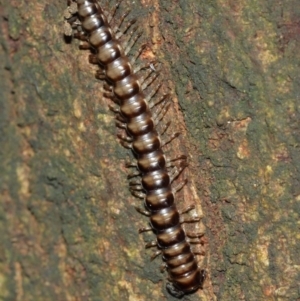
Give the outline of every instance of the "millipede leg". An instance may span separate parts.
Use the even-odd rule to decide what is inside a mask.
[[[79,49],[82,50],[91,50],[92,48],[92,47],[89,43],[89,42],[84,41],[80,41],[79,45]],[[74,36],[75,38],[75,35]]]
[[[139,185],[141,185],[141,179],[131,179],[129,183],[130,186]]]
[[[117,9],[118,9],[122,1],[123,0],[119,0],[113,7],[112,11],[108,13],[106,17],[109,24],[112,25],[110,24],[113,18],[115,17]]]
[[[145,232],[154,230],[149,226],[148,227],[140,228],[138,232],[140,233],[138,234]]]
[[[199,233],[193,232],[187,232],[186,234],[189,238],[193,239],[196,238],[194,239],[199,239],[199,237],[201,237],[206,233],[204,232],[197,232]]]
[[[114,106],[116,105],[109,104],[108,106],[111,111],[116,114],[119,114],[120,113],[120,109],[119,106]]]
[[[97,56],[94,54],[90,54],[88,58],[90,64],[97,64],[98,66],[98,61],[99,63]]]
[[[141,36],[143,32],[141,32],[141,31],[137,33],[130,41],[127,45],[125,49],[124,48],[125,55],[129,55],[128,54],[134,45]]]
[[[160,267],[160,272],[162,273],[166,270],[167,266],[166,263],[163,262]],[[160,253],[162,252],[160,251],[159,251]]]
[[[156,100],[153,100],[149,101],[149,105],[150,109],[162,103],[167,103],[167,98],[168,100],[169,95],[170,94],[166,93],[164,94]]]
[[[116,120],[116,126],[122,129],[126,129],[127,128],[127,124],[125,123],[123,123],[118,120]]]
[[[170,180],[171,184],[175,178],[176,177],[178,176],[180,172],[179,171],[177,167],[175,166],[169,173]]]
[[[144,49],[145,49],[146,45],[144,43],[133,56],[130,61],[132,65],[134,65],[136,61],[141,54]]]
[[[191,249],[193,254],[196,255],[200,255],[204,256],[205,254],[205,252],[204,251],[194,250],[192,247]]]
[[[131,160],[127,157],[125,162],[125,166],[126,168],[133,167],[137,168],[137,160],[133,159],[135,160]]]
[[[188,180],[187,179],[183,179],[185,180],[179,182],[179,183],[172,188],[172,192],[175,194],[180,190],[184,187],[183,186],[187,184]]]
[[[187,165],[181,165],[179,168],[175,166],[172,171],[171,171],[169,175],[171,184],[174,180],[183,170]]]
[[[146,97],[146,99],[149,103],[149,107],[152,102],[153,104],[153,101],[151,100],[158,92],[162,85],[160,82],[159,84],[158,84],[151,89],[151,90]]]
[[[201,280],[201,285],[202,283],[201,288],[202,288],[203,283],[207,275],[206,271],[204,270],[199,271],[201,272],[202,279]]]
[[[100,80],[104,80],[106,79],[106,75],[104,71],[100,69],[96,71],[95,78]]]
[[[74,34],[74,38],[79,39],[77,40],[81,41],[79,45],[79,48],[82,49],[92,49],[92,47],[89,43],[86,35],[83,31],[79,31]],[[88,44],[89,46],[86,45]]]
[[[123,30],[121,31],[120,29],[120,31],[116,36],[117,39],[119,39],[126,33],[127,33],[131,26],[136,23],[137,19],[135,18],[132,19],[128,22],[127,23]],[[128,36],[126,39],[128,45],[128,41],[132,38],[133,34],[137,29],[138,27],[136,26],[128,35]],[[125,44],[122,44],[123,47],[125,50],[126,46],[123,46]]]
[[[122,117],[119,113],[117,116],[116,114],[116,119],[121,122],[126,123],[126,121],[123,117],[123,115]],[[128,140],[127,138],[124,140],[131,142],[130,139],[134,139],[130,137]]]
[[[148,68],[142,76],[140,76],[139,81],[142,87],[143,90],[143,85],[146,80],[153,72],[152,70]]]
[[[104,91],[103,96],[110,99],[115,103],[119,102],[118,101],[115,97],[113,93],[114,92],[105,92]]]
[[[195,209],[195,205],[190,205],[186,207],[181,210],[179,210],[179,213],[182,214],[188,213],[190,211]]]
[[[159,135],[161,136],[165,134],[165,133],[169,127],[171,123],[171,121],[168,121],[166,124],[162,125],[161,129],[158,131]]]
[[[153,260],[158,256],[162,254],[163,253],[159,250],[155,251],[151,256],[151,262]]]
[[[123,147],[125,148],[132,149],[132,143],[129,143],[121,140],[120,142]]]
[[[139,206],[135,206],[133,207],[137,210],[136,211],[144,215],[149,217],[151,214],[152,213],[147,210],[143,208],[137,207]],[[151,226],[149,230],[145,230],[145,231],[149,231],[152,230]],[[149,229],[147,228],[142,228],[145,229]]]
[[[132,142],[133,140],[133,138],[125,135],[126,134],[121,134],[121,133],[117,135],[117,137],[125,142]]]
[[[113,101],[113,102],[119,106],[119,101],[115,96],[113,92],[103,92],[103,96],[106,98],[108,98]]]
[[[157,241],[152,241],[148,243],[145,245],[145,249],[146,248],[156,247],[157,245]]]
[[[152,69],[148,67],[149,68],[140,68],[142,69],[146,69],[144,73],[139,79],[139,80],[141,84],[143,89],[147,88],[146,87],[145,83],[154,75],[152,74],[156,72],[152,70],[154,69]],[[144,67],[147,66],[148,65],[149,67],[149,63],[146,65],[144,65]]]
[[[197,216],[193,217],[191,217],[185,218],[186,217],[181,217],[180,221],[181,225],[183,223],[192,223],[197,222],[201,220],[201,218]]]
[[[91,45],[87,42],[83,41],[82,40],[79,44],[79,49],[84,50],[88,50],[92,49]],[[75,38],[75,35],[74,36]]]
[[[162,147],[168,144],[173,140],[179,136],[181,134],[178,132],[173,133],[170,137],[167,138],[169,139],[162,139],[161,147]]]
[[[171,159],[167,159],[166,164],[167,169],[168,167],[172,167],[174,166],[173,163],[174,161],[181,160],[185,160],[186,162],[187,156],[183,155],[180,155],[176,157]]]
[[[149,69],[149,67],[152,71],[156,71],[152,69],[151,66],[152,65],[154,64],[152,62],[148,62],[144,64],[138,64],[133,70],[134,73],[137,73],[141,71],[142,70]],[[148,100],[147,98],[146,96],[146,100]]]
[[[201,217],[197,216],[191,217],[185,217],[181,216],[180,221],[180,223],[190,223],[197,222],[201,220]],[[179,210],[180,215],[182,215],[189,212],[190,211],[195,209],[195,205],[190,205],[186,207],[181,210]],[[194,235],[193,237],[195,237]]]
[[[131,10],[129,8],[121,17],[119,20],[118,24],[113,27],[112,29],[114,33],[118,33],[116,32],[120,31],[120,27],[121,27],[123,23],[125,18],[127,17]]]
[[[147,69],[146,73],[142,76],[141,75],[140,81],[142,89],[143,90],[144,90],[148,87],[153,84],[154,81],[158,78],[160,74],[158,69],[155,68],[156,64],[157,65],[154,61],[150,61],[144,65],[137,68],[136,71],[137,72],[143,69]],[[149,101],[158,91],[161,86],[161,83],[152,88],[150,92],[146,97],[146,100]]]
[[[193,238],[195,239],[186,238],[187,242],[190,244],[201,244],[201,240],[199,239]]]
[[[138,191],[130,190],[133,196],[134,196],[141,199],[145,199],[145,195],[146,197],[145,193]]]
[[[106,83],[104,83],[103,86],[104,89],[109,92],[112,92],[113,90],[112,86]]]
[[[142,90],[144,90],[154,82],[159,76],[159,74],[158,73],[154,73],[156,74],[151,75],[146,79],[142,85]],[[152,69],[150,74],[154,72]]]
[[[131,185],[130,188],[131,191],[143,191],[144,190],[142,186],[143,185]]]
[[[121,42],[122,44],[123,49],[125,49],[129,43],[129,42],[132,38],[135,32],[136,32],[138,28],[136,25],[130,32],[130,33],[126,35],[126,38],[123,38]],[[119,39],[121,38],[121,36],[125,33],[121,32],[115,37]],[[133,20],[128,24],[130,24],[129,28],[133,23],[134,25],[135,20]]]
[[[197,236],[199,237],[189,238],[189,234],[192,234],[191,233],[187,234],[188,237],[186,239],[189,244],[201,244],[202,242],[200,238],[198,238],[204,235],[204,233],[198,233],[196,234],[192,233],[195,235],[199,235]]]
[[[136,171],[132,171],[128,173],[127,178],[132,178],[137,176],[141,176],[141,174],[139,170],[134,170]]]
[[[153,113],[153,119],[156,125],[160,122],[167,112],[171,104],[169,102],[165,102],[156,110],[157,111]]]

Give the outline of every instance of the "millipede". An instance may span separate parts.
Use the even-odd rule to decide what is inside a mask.
[[[98,64],[100,68],[96,76],[106,82],[107,95],[116,104],[109,106],[116,115],[116,125],[123,130],[123,134],[118,135],[123,146],[132,150],[134,160],[127,163],[127,168],[134,168],[128,176],[130,190],[135,196],[144,200],[144,208],[136,207],[137,211],[149,217],[151,226],[140,229],[139,232],[152,231],[156,236],[156,240],[147,244],[146,247],[158,247],[152,258],[162,254],[164,268],[168,273],[167,290],[174,296],[180,298],[185,294],[192,293],[202,287],[206,276],[205,270],[199,267],[196,257],[197,252],[193,251],[191,245],[200,241],[195,235],[186,233],[182,225],[183,223],[199,221],[200,217],[184,218],[183,214],[195,208],[190,206],[184,210],[178,210],[175,203],[175,194],[186,184],[186,180],[182,181],[176,185],[171,185],[185,167],[186,163],[175,166],[172,162],[179,160],[186,161],[186,157],[182,155],[172,159],[166,157],[163,147],[177,137],[177,132],[165,139],[165,133],[170,124],[161,122],[170,105],[167,94],[157,97],[161,84],[154,85],[158,75],[154,64],[150,63],[146,67],[135,64],[143,48],[142,46],[135,55],[128,55],[141,33],[134,28],[135,19],[131,20],[124,26],[124,20],[129,12],[124,13],[116,25],[112,25],[119,2],[115,5],[111,13],[105,13],[100,4],[97,0],[73,0],[68,2],[68,7],[65,13],[65,35],[81,40],[81,48],[89,48],[93,51],[90,57],[90,63]],[[142,69],[147,71],[140,75]]]

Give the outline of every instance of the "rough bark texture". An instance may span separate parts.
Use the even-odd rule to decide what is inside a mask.
[[[167,117],[174,120],[172,128],[181,132],[181,137],[169,147],[175,155],[183,152],[189,156],[190,167],[183,174],[190,182],[179,195],[180,207],[196,202],[199,215],[203,215],[203,222],[191,228],[207,226],[202,245],[207,255],[198,258],[209,273],[203,289],[183,300],[248,300],[300,300],[300,244],[299,225],[300,203],[300,51],[300,0],[225,1],[221,0],[157,1],[144,0],[132,2],[124,0],[118,13],[131,6],[133,16],[139,16],[144,33],[142,40],[148,43],[149,54],[161,62],[163,78],[167,78],[164,89],[173,91],[174,105]],[[128,152],[118,144],[113,114],[107,109],[110,101],[102,97],[102,83],[93,78],[95,68],[87,62],[88,51],[78,51],[78,42],[66,43],[63,37],[63,13],[67,1],[15,1],[1,0],[0,98],[0,192],[0,301],[59,300],[175,300],[165,290],[166,275],[159,272],[160,258],[150,263],[150,250],[144,250],[144,242],[153,239],[152,234],[138,235],[136,230],[147,223],[147,219],[136,213],[132,205],[140,203],[129,194],[124,161]]]

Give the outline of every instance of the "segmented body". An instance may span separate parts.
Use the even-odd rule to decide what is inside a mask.
[[[104,70],[105,76],[112,88],[112,92],[120,107],[119,113],[124,122],[126,132],[130,141],[129,146],[132,150],[137,160],[137,168],[140,173],[142,189],[145,193],[145,207],[149,213],[151,227],[157,238],[157,247],[161,250],[170,280],[177,291],[187,293],[197,290],[203,283],[205,276],[205,272],[199,268],[195,256],[192,251],[186,235],[181,223],[180,214],[175,205],[170,176],[167,169],[167,161],[162,148],[161,138],[157,131],[155,121],[137,75],[122,45],[110,26],[102,10],[97,1],[89,0],[77,0],[77,12],[82,28],[86,35],[89,42],[96,51],[98,62]]]

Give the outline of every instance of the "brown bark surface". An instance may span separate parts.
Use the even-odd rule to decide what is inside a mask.
[[[130,7],[144,34],[135,47],[147,42],[144,60],[155,59],[160,62],[164,90],[172,93],[173,104],[165,119],[172,119],[172,132],[180,131],[182,135],[166,148],[172,155],[186,154],[190,165],[179,178],[189,178],[189,184],[177,195],[180,209],[196,202],[198,215],[203,215],[202,223],[186,227],[192,231],[206,229],[200,248],[206,253],[198,259],[208,274],[203,289],[183,300],[255,301],[260,300],[300,300],[300,237],[299,230],[300,200],[300,2],[296,0],[233,1],[229,0],[133,1],[124,0],[117,12],[119,16]],[[1,25],[0,40],[0,237],[0,300],[33,301],[101,300],[175,300],[165,290],[167,275],[159,272],[161,258],[150,261],[151,250],[144,250],[144,243],[155,238],[150,232],[139,236],[137,230],[147,224],[147,218],[138,214],[132,205],[142,204],[128,191],[127,172],[124,163],[129,152],[119,145],[113,114],[108,109],[109,100],[103,97],[102,83],[94,78],[96,67],[88,64],[88,51],[78,50],[78,41],[66,42],[63,36],[63,14],[67,1],[16,1],[0,0]],[[102,7],[109,9],[106,1]]]

